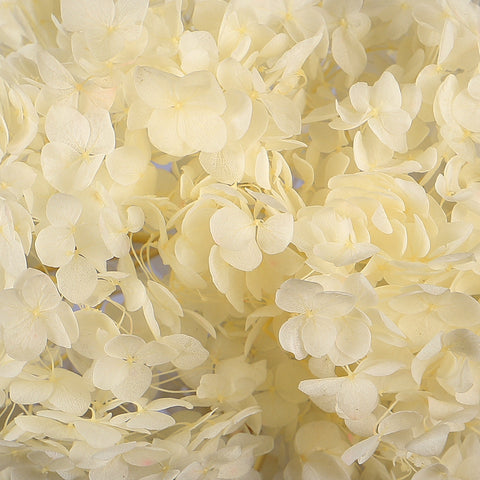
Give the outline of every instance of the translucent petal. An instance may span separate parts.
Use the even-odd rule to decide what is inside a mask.
[[[354,308],[355,302],[355,298],[350,294],[342,292],[335,292],[330,291],[326,292],[322,292],[318,293],[311,299],[312,311],[323,317],[339,317],[347,314]]]
[[[137,67],[134,72],[134,80],[136,90],[142,100],[153,108],[168,108],[175,105],[175,100],[174,83],[180,78],[172,74],[155,69],[151,67]]]
[[[392,135],[397,136],[401,135],[407,132],[411,125],[411,119],[409,115],[406,111],[402,110],[391,112],[384,112],[380,115],[381,121],[383,127],[388,133]]]
[[[439,456],[443,452],[450,430],[449,426],[445,424],[438,424],[429,431],[409,442],[406,446],[407,450],[416,454],[429,457],[432,456]]]
[[[245,245],[239,250],[230,250],[220,247],[220,254],[223,260],[236,269],[247,272],[252,271],[258,267],[262,260],[262,253],[254,239]]]
[[[147,365],[151,366],[160,365],[166,363],[170,361],[177,356],[177,351],[173,348],[165,344],[154,341],[142,346],[136,353],[136,358],[141,362]]]
[[[67,0],[62,0],[61,5],[61,10],[63,26],[68,30],[73,31],[86,30],[96,26],[96,22],[104,21],[107,25],[112,23],[114,18],[115,10],[114,4],[112,0],[101,0],[95,4],[95,2],[87,2]]]
[[[75,241],[70,228],[51,225],[39,231],[35,244],[35,248],[40,261],[47,266],[55,267],[59,267],[69,262],[73,257],[75,250]]]
[[[151,142],[158,149],[170,155],[181,157],[192,153],[196,150],[186,142],[184,137],[180,137],[178,127],[179,118],[178,111],[173,109],[154,110],[148,122],[148,135]]]
[[[312,297],[317,294],[323,292],[323,287],[317,283],[294,279],[290,279],[283,283],[276,294],[276,303],[278,307],[285,311],[292,313],[304,313],[313,308]]]
[[[480,121],[478,118],[478,110],[480,105],[480,101],[470,97],[466,91],[462,91],[454,98],[452,106],[455,118],[461,126],[468,130],[475,132],[480,132]]]
[[[46,315],[44,315],[44,323],[47,333],[48,339],[57,345],[64,347],[69,348],[71,347],[71,343],[70,338],[59,316],[54,312],[50,312]]]
[[[451,52],[454,47],[456,36],[458,35],[456,25],[451,19],[447,18],[444,23],[439,49],[437,61],[439,65],[443,64]]]
[[[92,309],[86,309],[75,312],[75,316],[79,327],[79,336],[76,342],[72,344],[72,348],[84,356],[91,359],[95,359],[104,355],[104,345],[109,339],[119,334],[119,330],[111,318],[98,310]]]
[[[209,355],[208,352],[196,338],[183,334],[174,334],[162,338],[162,342],[165,342],[166,345],[174,349],[178,352],[178,356],[171,362],[177,367],[183,369],[190,369],[200,365],[205,362]]]
[[[303,360],[308,354],[303,345],[302,330],[305,320],[303,316],[295,316],[286,321],[279,330],[279,340],[283,349],[294,354],[297,360]]]
[[[40,50],[37,55],[37,63],[40,75],[45,83],[51,87],[58,89],[66,89],[73,88],[75,81],[70,73],[55,57],[44,50]]]
[[[393,233],[393,228],[384,209],[382,205],[379,205],[372,216],[372,222],[382,233],[389,234]]]
[[[343,244],[339,242],[326,242],[314,246],[313,253],[317,256],[332,263],[337,266],[342,266],[351,265],[370,257],[379,251],[378,247],[370,243],[362,242]]]
[[[193,409],[193,405],[185,400],[172,398],[160,398],[148,403],[146,408],[151,411],[162,411],[174,407],[183,407],[189,409]]]
[[[124,146],[116,149],[106,157],[106,165],[111,178],[118,183],[122,185],[130,185],[136,183],[144,173],[147,166],[150,160],[150,155],[142,149],[132,146]]]
[[[226,90],[236,90],[250,92],[253,88],[251,74],[241,63],[231,58],[227,58],[218,64],[217,71],[217,77],[221,86]]]
[[[9,392],[11,400],[17,403],[24,404],[33,404],[46,401],[52,393],[54,389],[54,383],[47,381],[36,381],[29,379],[30,380],[15,379],[10,386]]]
[[[317,379],[308,380],[304,380],[299,384],[298,388],[310,397],[316,398],[314,397],[330,396],[337,395],[342,387],[343,383],[346,381],[345,377],[335,377],[331,378]]]
[[[307,462],[303,465],[302,474],[302,480],[315,480],[318,478],[325,478],[339,480],[349,480],[351,477],[346,472],[343,466],[334,456],[328,453],[318,451],[310,455]]]
[[[70,306],[65,302],[61,302],[55,310],[55,314],[59,317],[67,333],[71,343],[76,342],[79,336],[79,329],[78,325],[77,320]]]
[[[87,119],[77,110],[71,107],[63,105],[54,105],[48,111],[45,122],[45,128],[48,139],[52,142],[59,143],[67,145],[75,151],[80,152],[84,150],[88,142],[90,135],[90,125]]]
[[[271,189],[270,178],[270,163],[266,149],[263,147],[261,147],[256,157],[255,162],[255,179],[258,185],[262,188],[269,190]]]
[[[356,420],[363,418],[374,410],[378,403],[378,396],[377,389],[373,383],[367,379],[357,378],[352,379],[347,379],[343,384],[337,396],[337,410],[341,415],[351,419]]]
[[[443,344],[455,353],[466,356],[476,361],[480,361],[480,337],[470,330],[464,329],[457,329],[445,334],[443,338]]]
[[[349,94],[350,100],[354,109],[358,112],[363,113],[367,112],[370,108],[370,88],[367,83],[363,82],[358,82],[351,86],[349,90]],[[361,133],[358,131],[357,135]]]
[[[97,387],[104,390],[110,390],[115,386],[123,382],[129,373],[128,364],[121,359],[109,357],[103,357],[94,362],[93,375],[93,384]]]
[[[201,151],[209,153],[213,153],[222,150],[226,143],[227,139],[227,132],[225,124],[221,117],[217,114],[200,106],[199,107],[188,105],[178,111],[178,136],[195,151]]]
[[[53,406],[61,411],[81,416],[85,413],[90,405],[91,399],[88,385],[83,378],[73,372],[60,368],[56,368],[54,372],[56,381],[54,390],[48,400]]]
[[[257,241],[260,248],[267,254],[276,254],[281,252],[286,249],[293,237],[293,231],[294,223],[293,216],[289,213],[281,213],[268,218],[268,219],[259,225],[257,232]]]
[[[136,205],[132,205],[127,208],[127,225],[128,231],[134,233],[139,232],[143,228],[145,221],[145,216],[144,212],[142,208]]]
[[[345,130],[352,129],[359,126],[363,123],[369,118],[368,116],[369,110],[366,112],[358,112],[353,110],[347,105],[345,105],[336,101],[336,109],[341,119],[335,119],[328,124],[332,129],[339,130]]]
[[[299,110],[291,99],[283,95],[274,93],[265,94],[260,97],[262,102],[265,106],[272,117],[273,120],[278,127],[286,136],[290,136],[299,134],[301,130],[301,116]]]
[[[43,322],[32,319],[24,321],[16,326],[4,329],[3,338],[5,345],[5,349],[8,355],[17,360],[32,360],[38,357],[42,353],[45,348],[47,340],[47,333]]]
[[[232,267],[223,260],[220,254],[220,247],[213,245],[210,251],[209,258],[209,268],[214,284],[219,291],[225,294],[230,303],[234,306],[237,311],[243,312],[244,308],[244,276],[243,272],[237,270]]]
[[[121,282],[121,287],[123,294],[125,298],[125,306],[127,310],[132,312],[140,309],[144,305],[146,298],[146,292],[145,287],[139,279],[132,276],[129,276],[128,278]]]
[[[366,324],[356,319],[347,319],[349,318],[343,320],[337,335],[336,342],[337,348],[344,353],[348,355],[355,361],[362,359],[369,352],[371,343],[371,335],[370,330]]]
[[[159,431],[174,425],[176,420],[171,416],[163,413],[151,411],[145,411],[141,414],[136,416],[131,419],[127,422],[128,427],[133,428],[146,429]]]
[[[111,152],[115,147],[115,134],[109,112],[106,110],[98,108],[85,113],[85,117],[88,121],[90,125],[90,135],[86,147],[86,151],[88,151],[90,156],[99,155],[104,155]]]
[[[113,57],[121,51],[124,47],[126,38],[123,32],[116,29],[109,31],[106,27],[102,28],[89,29],[84,34],[84,38],[89,49],[99,61],[105,61]],[[78,41],[79,37],[76,38]]]
[[[183,316],[183,310],[180,304],[176,298],[165,286],[160,283],[149,280],[147,283],[149,291],[153,296],[153,297],[162,307],[167,309],[179,316]]]
[[[79,255],[75,255],[70,262],[62,266],[58,269],[56,274],[59,292],[72,303],[81,304],[85,302],[95,290],[97,283],[97,274],[96,270],[88,260]]]
[[[175,89],[177,97],[180,101],[185,102],[186,107],[200,110],[207,110],[216,115],[221,115],[225,111],[226,105],[225,97],[215,77],[211,72],[205,71],[198,71],[180,78],[180,81],[175,83]]]
[[[295,74],[300,70],[307,59],[312,53],[321,40],[323,35],[316,35],[294,44],[294,46],[285,52],[275,63],[270,71],[274,72],[279,70],[283,70],[282,78],[284,78]],[[319,26],[317,22],[323,20],[320,14],[317,19],[312,19],[311,16],[312,12],[308,12],[307,17],[310,17],[310,21],[315,24],[315,30],[319,31]]]
[[[447,466],[440,464],[436,463],[418,471],[413,475],[412,480],[437,480],[443,478],[447,478],[450,474],[449,470]],[[463,476],[458,469],[456,472]],[[461,469],[465,462],[465,460],[462,464]],[[468,474],[466,478],[468,478]]]
[[[17,324],[30,317],[31,315],[30,309],[22,302],[18,292],[14,289],[8,289],[0,292],[0,322],[4,327],[13,324]]]
[[[26,363],[25,361],[21,361],[15,360],[10,357],[5,353],[2,357],[2,363],[0,366],[0,375],[4,378],[15,378],[19,375]]]
[[[118,211],[114,205],[113,208],[106,208],[102,209],[99,220],[99,227],[100,233],[105,244],[112,255],[120,258],[128,254],[130,247],[130,240],[126,233],[125,226],[121,219]]]
[[[69,145],[58,143],[49,143],[42,148],[41,159],[42,170],[46,180],[54,187],[63,192],[73,191],[80,189],[78,184],[75,184],[75,175],[66,175],[67,168],[74,166],[77,170],[80,162],[80,154]]]
[[[216,212],[211,218],[210,223],[210,228],[214,241],[220,246],[230,250],[240,250],[247,244],[255,239],[255,228],[252,217],[238,208],[232,207],[224,207]]]
[[[150,386],[152,378],[152,373],[149,367],[139,363],[128,364],[128,373],[124,380],[111,388],[112,391],[117,398],[124,401],[137,401],[147,390]]]
[[[443,296],[442,295],[441,305],[438,309],[438,314],[441,319],[448,324],[460,327],[468,328],[479,323],[480,321],[480,305],[475,299],[468,295],[458,292],[449,292]],[[456,313],[461,311],[462,315],[459,317]]]
[[[397,111],[401,108],[402,100],[399,84],[391,72],[385,71],[377,82],[372,86],[371,93],[371,105],[378,109],[380,112],[393,111]]]
[[[111,339],[106,343],[104,348],[107,355],[117,358],[122,359],[126,359],[129,357],[136,357],[138,351],[145,345],[145,341],[140,337],[133,335],[122,334]]]
[[[127,124],[127,128],[131,131],[147,128],[148,126],[148,122],[152,113],[152,108],[140,99],[131,103],[128,112]]]
[[[33,309],[40,309],[40,311],[47,311],[53,309],[58,306],[61,300],[55,285],[49,277],[44,273],[38,270],[29,268],[23,272],[21,276],[17,279],[16,286],[21,289],[23,300],[24,298],[25,303]]]
[[[349,75],[353,77],[357,77],[364,71],[367,61],[366,51],[360,41],[356,38],[348,28],[338,27],[332,32],[332,54],[334,59],[340,67]]]
[[[405,134],[395,135],[389,132],[385,127],[380,117],[373,117],[368,120],[368,125],[372,131],[382,143],[391,149],[400,153],[404,153],[408,150],[406,138]]]
[[[356,461],[360,464],[365,463],[375,452],[380,442],[380,436],[375,435],[359,442],[354,445],[346,450],[342,456],[342,460],[348,465],[350,465]]]
[[[305,350],[314,357],[319,358],[327,354],[335,342],[337,331],[331,320],[316,315],[312,317],[305,319],[301,334],[301,336]]]
[[[211,153],[201,152],[199,158],[201,164],[205,171],[214,177],[218,181],[223,183],[232,184],[241,181],[244,175],[245,165],[245,155],[242,146],[238,143],[232,142],[226,144],[224,148],[220,151],[215,153]]]
[[[79,433],[86,441],[89,445],[97,449],[102,449],[107,448],[116,444],[121,440],[122,436],[120,432],[115,428],[97,423],[95,421],[83,420],[73,422]]]
[[[252,116],[253,108],[251,99],[246,92],[239,90],[230,90],[225,93],[226,105],[226,109],[222,116],[227,127],[227,135],[230,140],[237,140],[243,137],[249,128]]]
[[[403,430],[410,429],[416,427],[422,420],[422,415],[417,412],[413,411],[399,411],[401,412],[396,412],[388,416],[383,420],[379,423],[378,432],[382,435],[386,435],[397,432]]]
[[[429,360],[437,355],[441,352],[443,345],[442,339],[442,335],[443,334],[439,333],[433,337],[418,353],[416,357],[419,360]]]
[[[71,195],[58,193],[51,196],[47,202],[46,213],[48,219],[52,225],[59,226],[71,226],[76,224],[82,212],[82,204],[79,199]]]
[[[218,48],[215,40],[209,31],[190,31],[186,30],[180,38],[179,47],[179,52],[182,70],[187,73],[205,70],[213,70],[218,62]]]

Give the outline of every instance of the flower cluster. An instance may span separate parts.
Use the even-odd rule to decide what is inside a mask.
[[[0,479],[129,480],[428,480],[477,478],[480,461],[480,5],[469,0],[0,0]]]

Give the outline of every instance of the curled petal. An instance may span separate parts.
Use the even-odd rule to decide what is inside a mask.
[[[279,340],[281,345],[285,350],[294,354],[296,359],[300,360],[306,357],[308,354],[303,344],[302,329],[305,320],[303,316],[297,316],[290,319],[281,326],[279,333]]]

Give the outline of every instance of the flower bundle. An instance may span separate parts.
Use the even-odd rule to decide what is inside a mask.
[[[480,461],[480,7],[471,0],[0,0],[0,479],[259,480],[429,480],[477,478]]]

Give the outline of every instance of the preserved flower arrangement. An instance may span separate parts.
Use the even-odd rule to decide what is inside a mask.
[[[468,0],[0,0],[0,480],[216,480],[472,480],[480,467],[480,6]]]

